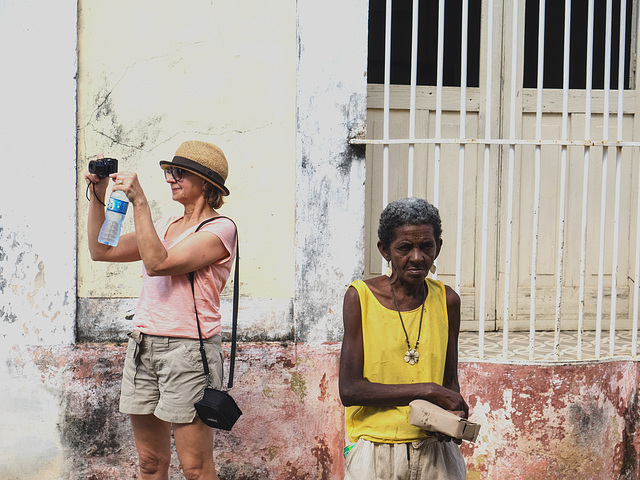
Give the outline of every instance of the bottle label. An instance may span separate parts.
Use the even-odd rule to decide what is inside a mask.
[[[112,197],[111,195],[108,202],[107,209],[124,215],[126,214],[129,202],[120,200]]]

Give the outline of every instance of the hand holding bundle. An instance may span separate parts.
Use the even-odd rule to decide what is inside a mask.
[[[441,433],[449,436],[453,438],[475,442],[480,429],[480,425],[469,421],[458,416],[432,403],[425,400],[415,400],[409,403],[411,409],[410,414],[410,424],[428,431]]]

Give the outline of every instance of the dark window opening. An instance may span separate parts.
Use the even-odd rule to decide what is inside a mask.
[[[394,0],[392,5],[391,48],[391,67],[390,78],[391,84],[409,85],[411,81],[412,2],[408,0]],[[434,0],[427,1],[423,0],[419,4],[417,79],[417,85],[435,86],[437,81],[438,9],[438,2]],[[445,20],[443,74],[443,86],[460,86],[461,64],[462,0],[446,0],[445,5]],[[384,73],[386,0],[370,0],[369,7],[368,83],[384,84]],[[467,86],[477,87],[479,82],[480,31],[481,1],[471,0],[469,4],[467,71]]]
[[[543,87],[548,88],[563,88],[564,34],[564,23],[565,9],[564,2],[545,2],[545,27]],[[573,89],[586,89],[588,0],[573,0],[571,6],[571,22],[569,64],[569,87]],[[538,28],[539,0],[526,1],[525,14],[524,86],[524,88],[536,88],[537,82]],[[594,89],[604,89],[606,14],[606,0],[595,0],[594,6],[593,54],[592,85]],[[612,0],[611,53],[611,89],[617,89],[618,79],[620,23],[620,0]],[[624,89],[630,89],[629,73],[631,42],[632,1],[628,0],[626,8],[625,53],[625,68]]]

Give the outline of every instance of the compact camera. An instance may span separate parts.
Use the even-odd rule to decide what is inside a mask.
[[[88,167],[89,172],[96,175],[100,178],[104,178],[108,176],[113,173],[117,173],[118,169],[118,160],[113,158],[101,158],[103,159],[94,160],[90,161]]]

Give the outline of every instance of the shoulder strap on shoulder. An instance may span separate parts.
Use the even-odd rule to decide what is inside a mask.
[[[234,221],[230,218],[222,215],[217,215],[219,216],[209,218],[201,222],[196,229],[195,232],[199,231],[203,226],[215,220],[222,218],[224,218],[232,222],[236,228],[236,234],[237,232],[237,226]]]
[[[196,232],[209,222],[221,218],[225,218],[232,222],[236,228],[236,251],[234,277],[233,310],[232,311],[232,341],[230,357],[229,378],[227,390],[231,390],[233,384],[234,368],[235,364],[236,348],[237,323],[239,296],[239,286],[240,282],[239,277],[239,238],[237,226],[233,220],[225,216],[221,215],[204,220],[196,229]],[[201,346],[201,354],[203,358],[205,373],[208,377],[208,366],[204,352],[204,347],[202,341],[200,326],[196,308],[196,317],[198,325],[198,330]],[[193,294],[194,292],[194,273],[190,271],[189,278]],[[195,307],[195,295],[194,297],[194,309]]]

